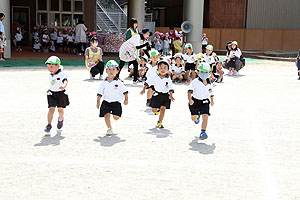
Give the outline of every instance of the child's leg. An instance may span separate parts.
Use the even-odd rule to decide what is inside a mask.
[[[179,76],[179,80],[183,80],[183,75],[180,74]]]
[[[172,80],[175,80],[177,78],[175,74],[172,76]]]
[[[153,94],[154,93],[152,89],[149,88],[147,92],[147,99],[151,99]]]
[[[191,75],[192,79],[195,79],[196,78],[196,74],[194,70],[192,70]]]
[[[154,113],[160,110],[157,108],[152,108],[152,112]]]
[[[114,115],[113,116],[114,120],[119,120],[120,118],[120,116]]]
[[[194,121],[198,120],[199,115],[191,115],[191,120]]]
[[[112,128],[110,118],[110,113],[108,113],[104,115],[105,122],[108,128]]]
[[[203,114],[202,117],[202,130],[206,130],[208,122],[208,114]]]
[[[164,106],[162,106],[161,105],[160,110],[159,120],[161,123],[164,118],[165,113],[166,109],[166,107]]]
[[[50,107],[48,113],[48,124],[51,124],[53,119],[53,115],[55,110],[55,107]]]
[[[190,76],[190,70],[187,70],[185,74],[186,81],[187,80],[189,80]]]
[[[64,108],[59,107],[58,109],[59,117],[59,121],[62,121],[63,120],[64,112]]]

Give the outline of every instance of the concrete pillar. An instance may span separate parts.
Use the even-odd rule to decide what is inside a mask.
[[[10,20],[11,22],[10,15],[10,0],[1,0],[0,3],[0,13],[4,13],[5,15],[5,19],[2,21],[4,26],[6,39],[7,39],[7,45],[8,46],[4,47],[5,52],[4,53],[5,58],[11,58],[11,43],[10,26]]]
[[[144,23],[145,9],[145,0],[128,0],[128,27],[129,25],[129,20],[132,18],[136,18],[138,21],[138,28],[140,32],[144,27]]]
[[[199,53],[202,52],[202,40],[203,24],[204,4],[204,0],[184,0],[184,12],[183,10],[184,21],[189,21],[193,24],[193,28],[191,32],[187,34],[187,42],[192,44],[193,45],[193,49],[195,53]]]

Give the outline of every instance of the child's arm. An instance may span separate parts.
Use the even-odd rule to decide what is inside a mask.
[[[66,86],[67,88],[68,82],[69,81],[65,80],[62,82],[64,83],[63,86],[59,87],[59,89],[64,90],[65,90]]]
[[[215,105],[214,104],[214,96],[211,96],[211,106]]]
[[[193,105],[194,103],[194,102],[191,97],[192,97],[192,92],[190,91],[188,91],[188,100],[190,105]]]
[[[175,101],[175,98],[173,96],[173,91],[174,90],[170,91],[169,95],[169,99],[172,101]]]
[[[144,85],[143,89],[140,93],[142,96],[144,94],[147,86],[145,85]]]
[[[96,108],[99,109],[100,108],[100,104],[101,96],[99,95],[97,95],[97,101]]]
[[[124,103],[124,105],[127,105],[128,103],[128,93],[124,94],[125,98]]]

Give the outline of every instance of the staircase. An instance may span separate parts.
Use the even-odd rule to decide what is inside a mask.
[[[124,11],[115,0],[97,0],[97,30],[98,32],[107,33],[124,33],[127,29],[127,15]]]

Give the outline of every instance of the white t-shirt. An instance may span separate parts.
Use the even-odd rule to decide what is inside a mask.
[[[194,53],[193,53],[190,55],[188,55],[187,53],[183,55],[183,60],[187,62],[188,63],[195,63],[197,60],[196,54]]]
[[[210,99],[213,94],[212,87],[213,89],[213,84],[210,84],[204,85],[201,79],[199,78],[197,78],[192,81],[188,90],[188,92],[191,92],[193,97],[200,100],[206,99]]]
[[[136,53],[137,50],[136,47],[141,45],[144,44],[139,34],[132,37],[122,44],[119,51],[119,56],[121,60],[126,61],[126,62],[135,60],[138,56]]]
[[[65,73],[60,70],[62,69],[59,69],[54,75],[50,74],[49,75],[50,86],[49,87],[50,90],[55,92],[62,91],[62,90],[58,88],[62,86],[63,86],[65,80],[66,82],[67,78],[67,77]]]
[[[110,103],[113,102],[122,102],[124,98],[124,95],[129,92],[128,91],[125,87],[123,83],[117,78],[110,82],[109,83],[108,78],[107,78],[100,84],[97,95],[101,96],[103,99],[104,100]]]
[[[140,63],[138,66],[138,70],[145,70],[143,69],[147,68],[145,63],[144,67],[143,65],[142,67]]]
[[[235,50],[231,50],[230,53],[229,57],[231,57],[233,55],[238,58],[240,58],[242,54],[241,50],[238,48]]]
[[[23,38],[22,34],[20,33],[16,33],[15,37],[16,41],[21,41]]]
[[[171,79],[168,74],[163,78],[162,78],[157,74],[146,80],[145,84],[149,86],[153,86],[155,91],[157,92],[164,93],[170,93],[168,92],[172,91],[174,92],[173,85]]]
[[[153,66],[151,65],[151,61],[150,63],[147,63],[146,66],[148,69],[148,71],[146,73],[146,78],[148,79],[155,75],[157,75],[158,66],[157,65]]]
[[[54,32],[50,34],[50,36],[51,40],[56,41],[57,39],[57,32]]]
[[[208,43],[208,38],[206,37],[202,37],[202,45],[207,45]]]
[[[69,42],[73,42],[73,36],[71,35],[72,36],[68,35],[67,38],[68,43]]]
[[[173,65],[171,65],[171,71],[173,73],[172,71],[174,71],[176,75],[178,75],[182,73],[183,72],[184,72],[183,66],[181,64],[179,67],[175,64]]]
[[[37,50],[39,50],[42,45],[38,42],[34,44],[33,48]]]
[[[49,41],[49,36],[47,34],[43,34],[42,39],[42,40],[44,43],[48,43]]]
[[[208,56],[205,52],[203,60],[208,64],[214,64],[216,61],[213,55],[214,54],[212,54]]]
[[[39,33],[38,32],[34,32],[33,36],[34,40],[39,38]]]
[[[57,39],[57,43],[63,43],[63,37],[62,36],[58,36]]]

